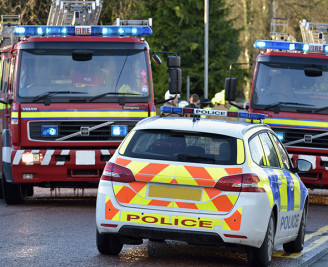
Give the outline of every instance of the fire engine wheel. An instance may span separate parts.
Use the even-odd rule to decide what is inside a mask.
[[[0,199],[3,199],[3,191],[2,178],[0,181]]]
[[[248,252],[248,265],[251,266],[267,266],[271,264],[274,247],[275,225],[275,218],[273,213],[271,213],[265,238],[261,247],[259,248],[251,248]]]
[[[285,252],[294,253],[303,251],[305,234],[306,222],[306,218],[307,212],[306,208],[304,208],[300,224],[298,233],[297,238],[293,241],[283,244],[283,248]]]
[[[103,234],[99,233],[98,228],[97,230],[96,237],[96,241],[98,250],[101,254],[112,255],[118,255],[121,251],[123,247],[123,244],[122,244],[117,236],[112,234]]]
[[[2,181],[3,191],[3,196],[7,204],[22,204],[25,200],[26,194],[26,190],[24,190],[20,184],[17,184],[9,183],[5,181],[4,176]]]

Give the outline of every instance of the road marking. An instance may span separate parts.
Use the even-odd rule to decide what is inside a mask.
[[[307,246],[305,246],[302,252],[294,253],[288,253],[282,250],[280,250],[274,251],[273,256],[275,257],[294,258],[298,258],[300,257],[304,254],[313,250],[317,248],[328,241],[328,236],[323,236],[315,240]],[[315,232],[310,234],[307,234],[306,233],[304,242],[305,242],[316,236],[320,236],[324,234],[328,231],[328,225],[326,225]]]

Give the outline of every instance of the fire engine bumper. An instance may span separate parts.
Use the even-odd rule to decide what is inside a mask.
[[[32,183],[36,184],[45,183],[63,183],[90,182],[94,182],[98,183],[106,162],[116,150],[101,149],[97,150],[74,150],[68,149],[64,150],[60,149],[55,149],[53,150],[13,150],[11,154],[11,165],[14,182],[19,183]]]

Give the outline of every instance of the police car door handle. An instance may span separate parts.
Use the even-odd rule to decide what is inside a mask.
[[[278,180],[278,186],[281,187],[282,185],[282,181],[280,180]]]

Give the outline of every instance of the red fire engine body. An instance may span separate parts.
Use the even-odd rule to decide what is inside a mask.
[[[38,28],[34,26],[33,31],[40,36],[27,38],[1,50],[2,71],[1,78],[0,106],[2,155],[1,159],[3,195],[8,204],[23,202],[25,197],[33,194],[33,186],[50,187],[69,187],[80,188],[97,186],[104,166],[129,131],[138,121],[156,114],[149,53],[149,47],[146,41],[138,36],[86,36],[73,36],[65,35],[74,26],[68,27]],[[63,31],[65,36],[45,36],[44,31]],[[16,32],[29,34],[30,28],[16,27]],[[80,28],[74,32],[86,35],[94,31],[88,28],[86,32]],[[117,27],[113,30],[123,31],[125,27]],[[112,29],[100,29],[103,33]],[[129,27],[130,31],[136,32],[135,28]]]
[[[328,59],[327,55],[328,47],[322,44],[313,44],[278,41],[256,41],[255,48],[271,49],[259,55],[256,61],[250,103],[249,111],[268,115],[263,123],[269,124],[279,137],[284,144],[295,165],[296,160],[300,158],[308,160],[312,163],[313,170],[305,174],[299,173],[300,177],[307,186],[317,188],[328,188],[328,182],[328,93]]]

